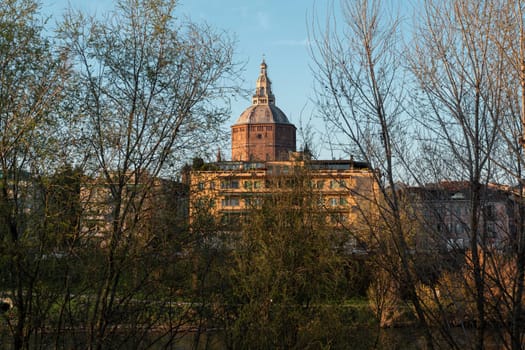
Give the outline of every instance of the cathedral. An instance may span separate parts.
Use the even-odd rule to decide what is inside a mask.
[[[205,204],[213,215],[222,222],[228,223],[233,227],[238,227],[239,220],[244,216],[259,202],[274,191],[283,191],[282,187],[276,188],[274,180],[293,176],[300,168],[307,171],[312,188],[319,192],[319,208],[326,211],[327,223],[334,226],[348,226],[358,216],[357,201],[364,196],[372,196],[375,189],[373,172],[367,163],[354,161],[353,159],[339,160],[314,160],[308,150],[297,152],[296,147],[296,128],[289,120],[284,112],[276,106],[276,100],[272,90],[266,62],[263,60],[256,83],[251,106],[244,110],[231,128],[231,160],[225,161],[219,158],[216,162],[193,168],[190,174],[190,221]]]

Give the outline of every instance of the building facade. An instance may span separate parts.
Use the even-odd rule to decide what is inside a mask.
[[[230,227],[239,227],[239,221],[264,200],[278,193],[291,192],[298,177],[307,182],[309,191],[314,191],[318,210],[324,210],[327,224],[337,227],[346,227],[352,224],[359,213],[357,202],[372,196],[374,189],[374,173],[366,163],[352,160],[314,160],[308,151],[296,152],[296,128],[276,105],[267,73],[267,64],[262,61],[251,106],[244,111],[232,127],[232,146],[231,161],[219,161],[192,168],[190,175],[190,219],[195,218],[200,210],[207,210],[216,218]]]
[[[474,234],[472,224],[473,214],[478,225],[476,235],[480,243],[488,248],[501,249],[508,249],[516,237],[517,223],[518,197],[510,187],[491,183],[481,186],[481,196],[478,212],[473,213],[472,206],[471,190],[468,181],[443,181],[438,183],[429,184],[419,187],[408,187],[404,190],[409,195],[409,199],[419,216],[418,221],[422,223],[418,246],[423,249],[470,250]]]
[[[298,178],[308,182],[309,191],[314,193],[318,208],[326,213],[326,223],[334,226],[341,227],[350,226],[362,209],[362,203],[357,203],[364,198],[369,198],[373,195],[374,185],[371,171],[365,163],[346,160],[329,161],[325,160],[313,160],[292,159],[284,161],[252,162],[222,162],[212,163],[212,169],[206,170],[192,170],[191,175],[190,197],[191,196],[190,216],[195,216],[196,210],[207,209],[224,223],[233,226],[238,225],[239,221],[255,207],[259,206],[262,202],[277,193],[291,192]]]
[[[132,174],[124,175],[122,190],[118,191],[118,174],[110,179],[103,177],[91,178],[84,175],[79,191],[79,204],[82,209],[80,228],[82,237],[94,239],[104,247],[116,229],[124,235],[131,234],[144,237],[167,237],[186,225],[188,218],[188,190],[187,186],[179,182],[153,177],[147,174],[137,177]],[[116,219],[115,214],[117,208],[120,216]],[[115,228],[115,218],[119,223],[119,227]]]

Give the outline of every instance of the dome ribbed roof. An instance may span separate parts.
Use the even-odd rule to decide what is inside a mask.
[[[275,98],[271,89],[271,82],[267,75],[267,66],[264,60],[263,60],[260,66],[261,71],[256,83],[255,93],[252,98],[252,105],[245,110],[240,116],[234,125],[243,124],[265,124],[269,123],[282,124],[291,124],[284,112],[275,105]]]
[[[290,124],[288,119],[282,110],[280,110],[277,106],[268,104],[266,105],[253,105],[248,108],[242,113],[238,119],[235,124],[262,124],[267,123],[286,124]]]

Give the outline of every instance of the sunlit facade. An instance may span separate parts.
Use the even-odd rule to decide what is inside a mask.
[[[296,128],[275,104],[275,98],[272,92],[270,80],[267,75],[267,65],[263,60],[251,106],[244,111],[232,127],[232,150],[231,161],[219,160],[193,169],[190,173],[190,220],[196,217],[200,211],[207,211],[223,223],[233,228],[238,227],[241,219],[246,217],[252,209],[257,207],[266,199],[276,193],[290,191],[298,175],[307,182],[309,190],[315,193],[316,207],[325,213],[326,223],[338,227],[350,227],[362,211],[364,199],[372,198],[374,194],[374,173],[366,163],[352,160],[312,160],[308,150],[296,152]]]

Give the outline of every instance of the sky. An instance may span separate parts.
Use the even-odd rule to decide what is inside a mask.
[[[276,100],[276,105],[287,115],[289,120],[299,128],[302,119],[304,124],[313,114],[313,78],[309,67],[308,36],[307,26],[310,21],[314,8],[322,7],[313,0],[211,0],[182,0],[180,10],[196,21],[205,21],[213,26],[232,32],[237,38],[238,59],[247,62],[244,77],[244,87],[254,91],[263,56],[268,66],[268,73]],[[239,99],[232,108],[231,125],[237,118],[251,103],[251,95],[249,98]],[[316,1],[326,4],[328,0]]]
[[[313,89],[313,77],[310,69],[311,61],[308,50],[308,25],[311,21],[314,10],[320,18],[327,11],[329,0],[181,0],[175,14],[180,18],[187,17],[196,22],[205,22],[218,29],[227,31],[236,38],[236,60],[246,62],[243,87],[253,92],[263,56],[268,66],[268,73],[276,100],[276,105],[287,115],[289,120],[299,129],[300,125],[305,125],[309,120],[313,120],[312,126],[319,131],[323,129],[322,121],[315,118],[315,109],[312,100],[314,96]],[[42,14],[52,17],[51,21],[59,19],[67,6],[93,14],[101,14],[112,9],[114,1],[106,0],[42,0]],[[232,105],[232,116],[225,126],[228,130],[245,108],[251,105],[251,96],[240,96]],[[313,150],[321,150],[321,145],[314,145]],[[302,146],[299,133],[297,148]]]

